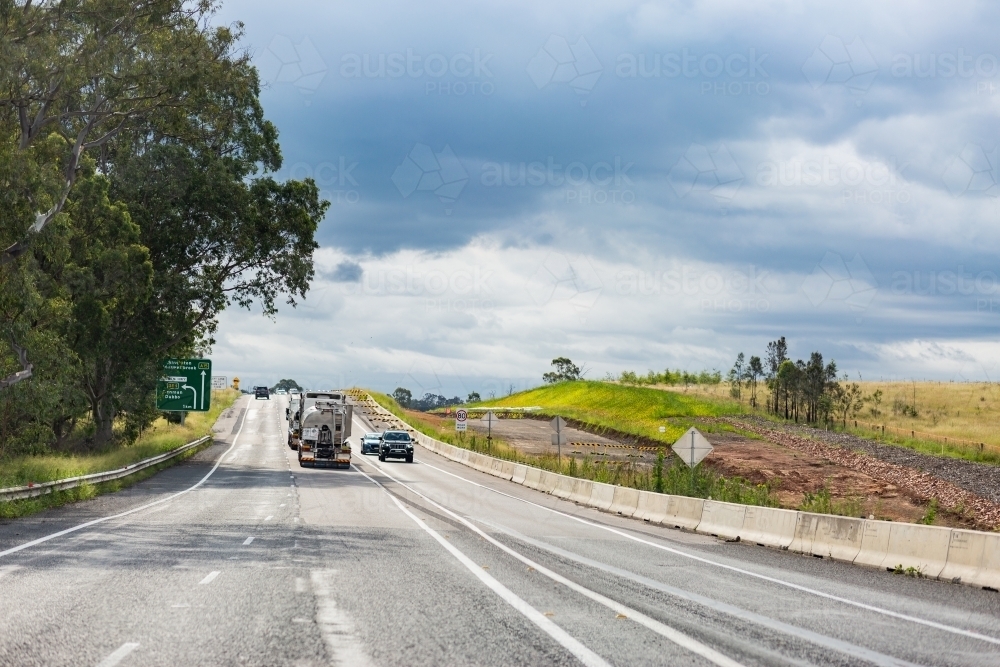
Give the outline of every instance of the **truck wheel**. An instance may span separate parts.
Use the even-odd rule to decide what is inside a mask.
[[[410,455],[406,457],[406,462],[408,463],[412,463],[413,461],[413,455]]]

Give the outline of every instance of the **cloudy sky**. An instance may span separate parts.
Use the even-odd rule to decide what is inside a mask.
[[[569,356],[597,379],[627,369],[728,369],[737,353],[762,354],[767,341],[785,335],[795,358],[818,350],[856,378],[1000,379],[1000,312],[998,114],[1000,103],[1000,6],[990,3],[878,3],[608,2],[528,2],[438,3],[227,0],[216,20],[245,23],[246,42],[267,86],[261,99],[280,132],[285,161],[279,177],[313,177],[332,206],[319,231],[316,280],[306,302],[269,320],[256,313],[225,312],[213,356],[217,371],[253,384],[291,377],[308,386],[409,387],[414,393],[491,394],[537,384],[553,356]]]

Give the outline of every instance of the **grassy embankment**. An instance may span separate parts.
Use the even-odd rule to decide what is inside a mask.
[[[688,469],[666,449],[659,480],[656,466],[634,463],[595,460],[589,456],[564,456],[561,462],[553,455],[531,455],[520,452],[496,436],[491,443],[475,433],[459,434],[454,431],[454,421],[404,410],[387,395],[369,392],[379,404],[423,433],[453,445],[573,476],[646,490],[757,505],[776,506],[777,502],[766,485],[756,485],[739,478],[725,478],[700,465],[692,476]],[[595,430],[607,429],[664,443],[668,447],[700,417],[714,417],[741,412],[737,403],[727,400],[709,400],[651,389],[581,381],[545,386],[478,404],[478,406],[541,407],[540,413],[546,416],[559,415],[582,423]],[[702,430],[712,430],[702,424]]]
[[[115,469],[164,453],[209,434],[220,414],[234,403],[240,395],[236,390],[212,391],[212,409],[203,413],[189,413],[183,426],[159,419],[132,445],[89,454],[53,454],[14,457],[0,461],[0,488],[35,484]],[[94,485],[88,484],[38,497],[7,502],[0,501],[0,518],[11,518],[28,515],[47,508],[86,499],[125,488],[195,454],[200,446],[159,465],[148,468],[126,478]]]
[[[882,394],[881,404],[877,407],[878,415],[872,414],[872,404],[868,403],[856,418],[849,419],[846,431],[859,436],[905,447],[924,453],[1000,465],[1000,430],[996,427],[1000,419],[1000,384],[978,382],[926,382],[859,382],[864,395],[869,396],[880,390]],[[683,396],[722,400],[730,395],[728,384],[715,385],[692,385],[688,387],[657,387]],[[744,410],[749,411],[744,398]],[[886,426],[884,436],[881,427]],[[837,424],[838,431],[844,426]]]

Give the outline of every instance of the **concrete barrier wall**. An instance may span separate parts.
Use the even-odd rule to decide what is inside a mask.
[[[669,496],[666,515],[661,524],[691,530],[695,530],[701,522],[705,500],[700,498],[695,498],[680,496]]]
[[[916,524],[892,523],[889,536],[888,551],[881,565],[885,568],[915,568],[924,576],[937,579],[946,565],[952,529],[948,528]]]
[[[568,498],[568,500],[584,505],[589,504],[593,491],[594,482],[590,480],[580,479],[573,479],[572,486],[572,490],[571,494]]]
[[[529,470],[528,466],[520,464],[515,464],[512,478],[512,482],[523,485],[525,481],[525,478]]]
[[[740,532],[740,540],[776,548],[787,549],[794,538],[798,512],[791,510],[751,506],[747,506],[743,526]]]
[[[696,498],[659,494],[569,477],[521,464],[496,459],[438,441],[423,434],[415,433],[417,442],[436,453],[487,473],[591,507],[664,525],[688,529],[729,539],[739,538],[744,541],[880,568],[914,568],[926,577],[1000,590],[1000,534],[913,524],[857,519],[711,501]]]
[[[623,516],[630,517],[634,515],[637,509],[640,491],[636,489],[627,487],[617,486],[614,491],[612,503],[608,510],[609,511]]]
[[[551,494],[564,499],[569,499],[572,494],[574,478],[562,475],[559,475],[556,486]]]
[[[670,496],[658,493],[640,491],[636,512],[632,516],[652,523],[659,523],[666,517],[668,506]]]
[[[862,535],[860,551],[854,560],[854,564],[881,568],[888,552],[890,530],[893,522],[874,520],[865,520]]]
[[[738,504],[707,500],[704,503],[701,521],[698,525],[697,532],[713,535],[726,539],[736,539],[740,535],[745,519],[747,506]]]
[[[593,482],[592,494],[588,504],[593,507],[604,510],[608,510],[613,502],[615,486],[603,483]]]
[[[552,493],[556,486],[561,475],[546,470],[542,470],[541,473],[539,485],[539,490],[548,493]]]
[[[833,559],[853,562],[860,552],[863,532],[864,520],[799,512],[794,537],[789,550]]]
[[[541,469],[529,467],[526,474],[523,484],[527,487],[532,489],[539,490],[539,484],[541,477]]]

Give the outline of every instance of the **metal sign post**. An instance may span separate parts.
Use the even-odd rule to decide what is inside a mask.
[[[672,449],[690,469],[690,486],[693,493],[695,468],[705,457],[713,451],[713,447],[708,441],[696,428],[692,427],[674,443]]]
[[[492,438],[491,433],[492,422],[497,418],[493,411],[489,410],[483,416],[480,420],[487,423],[488,427],[487,446],[490,447]]]
[[[557,446],[557,457],[561,467],[561,446],[565,441],[565,437],[562,432],[566,425],[565,420],[557,415],[550,423],[550,424],[555,431],[555,433],[552,437],[553,444]]]

